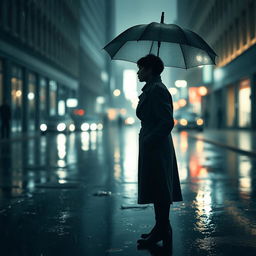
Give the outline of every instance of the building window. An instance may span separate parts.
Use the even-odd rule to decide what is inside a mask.
[[[29,73],[28,78],[28,92],[27,96],[28,104],[28,130],[30,131],[34,131],[35,129],[35,98],[36,82],[36,78],[35,74]]]
[[[250,127],[251,123],[251,93],[250,80],[248,79],[244,80],[242,80],[239,85],[238,100],[238,119],[239,127]],[[246,101],[246,105],[245,103]]]
[[[59,86],[58,93],[58,115],[65,115],[66,111],[66,101],[67,93],[65,89],[63,87]]]
[[[233,53],[234,47],[234,42],[233,29],[233,25],[230,26],[229,35],[230,49],[230,55],[234,54]]]
[[[229,32],[227,29],[224,35],[225,35],[225,58],[228,58],[229,56],[230,45],[229,42]]]
[[[255,2],[253,1],[251,1],[249,5],[249,23],[250,29],[249,27],[250,31],[250,39],[253,39],[255,36]]]
[[[49,84],[50,94],[50,115],[52,116],[56,115],[57,103],[57,83],[55,81],[51,80]]]
[[[12,117],[11,128],[12,132],[21,132],[22,128],[22,97],[23,85],[22,74],[22,70],[21,68],[17,66],[13,66],[12,68],[11,75],[11,105]]]
[[[239,20],[240,19],[236,18],[235,23],[235,33],[236,45],[236,49],[238,50],[240,46],[240,31],[239,24]]]
[[[12,11],[12,1],[5,1],[6,5],[6,21],[5,25],[6,23],[6,28],[10,30],[11,30],[12,22],[12,16],[13,18]]]
[[[244,46],[247,42],[247,25],[246,18],[246,14],[245,9],[242,13],[241,22],[242,40]]]
[[[227,125],[228,127],[232,127],[234,126],[235,114],[235,93],[234,86],[230,86],[229,88],[228,86],[227,101]]]
[[[47,83],[45,78],[41,78],[40,81],[40,92],[39,90],[40,96],[39,95],[40,99],[40,106],[39,104],[40,112],[40,116],[41,120],[45,120],[47,116],[46,102],[47,88]]]

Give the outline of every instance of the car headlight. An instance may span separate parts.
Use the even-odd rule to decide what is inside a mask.
[[[45,124],[41,124],[40,126],[40,130],[43,132],[47,130],[47,125]]]
[[[103,126],[100,122],[97,126],[98,131],[99,130],[102,130],[103,128]]]
[[[60,132],[64,131],[66,128],[66,124],[64,123],[59,123],[57,126],[57,130]]]
[[[91,131],[92,130],[96,130],[97,128],[97,124],[95,123],[91,123],[90,126]]]
[[[125,120],[125,124],[130,125],[134,124],[135,122],[134,118],[132,117],[127,117]]]
[[[181,118],[180,123],[182,126],[186,126],[188,123],[186,119],[182,119]]]
[[[85,131],[89,130],[90,126],[89,123],[83,123],[81,126],[81,130],[84,131]]]
[[[75,125],[74,124],[70,124],[69,127],[69,131],[73,132],[75,129]]]
[[[201,119],[197,119],[196,123],[197,121],[197,125],[201,126],[201,124],[202,126],[204,122],[203,119],[199,118]]]

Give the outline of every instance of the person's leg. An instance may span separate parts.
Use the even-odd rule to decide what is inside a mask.
[[[4,126],[2,122],[1,125],[1,138],[4,138]]]
[[[157,226],[159,226],[161,228],[169,225],[169,220],[170,204],[168,203],[154,203],[155,217]]]
[[[5,130],[6,134],[6,138],[9,138],[10,136],[10,122],[7,122],[6,125],[5,129],[6,127],[6,132]]]
[[[151,233],[146,236],[145,239],[139,239],[138,242],[142,245],[147,245],[158,242],[158,241],[163,240],[163,245],[171,245],[172,237],[172,230],[169,219],[170,204],[164,203],[154,203],[154,207],[156,223]]]

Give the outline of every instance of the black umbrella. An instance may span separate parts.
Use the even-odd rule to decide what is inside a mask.
[[[192,31],[181,27],[175,24],[164,24],[164,14],[162,12],[161,23],[154,22],[147,24],[138,25],[131,27],[123,32],[106,45],[103,49],[110,55],[111,59],[130,61],[136,63],[138,59],[150,53],[159,56],[167,67],[175,67],[187,69],[190,68],[203,65],[215,65],[215,58],[217,55],[213,50],[199,35]]]

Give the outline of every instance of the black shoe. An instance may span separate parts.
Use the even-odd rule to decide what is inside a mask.
[[[172,248],[172,243],[173,237],[172,233],[172,229],[171,227],[169,228],[163,232],[162,241],[163,239],[163,247],[167,248],[165,249]]]
[[[155,225],[149,233],[147,233],[141,234],[141,238],[146,238],[150,236],[156,229],[157,228],[156,223]]]
[[[161,226],[163,227],[158,227],[146,238],[137,240],[138,243],[143,246],[149,246],[163,240],[163,247],[172,246],[172,231],[171,226]]]

